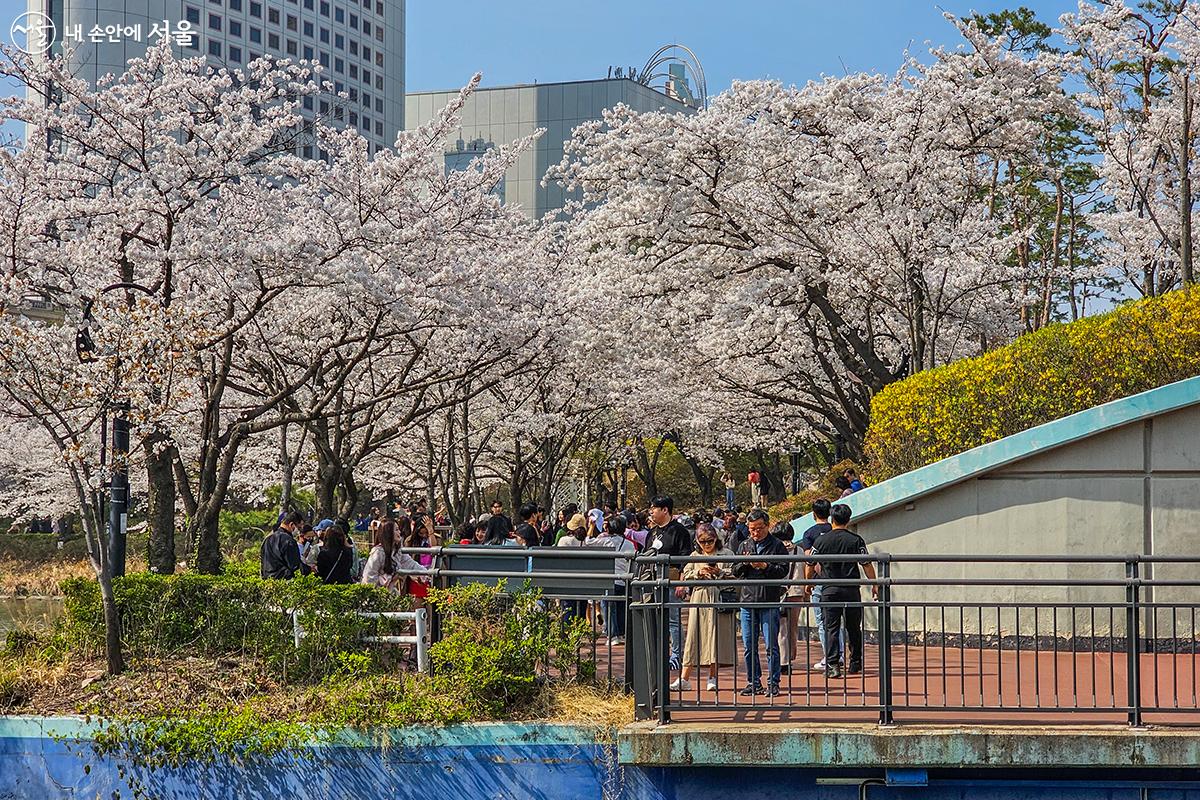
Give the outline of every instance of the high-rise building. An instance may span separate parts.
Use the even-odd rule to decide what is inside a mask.
[[[541,186],[541,181],[549,167],[562,161],[565,142],[580,123],[601,118],[604,110],[623,103],[635,110],[692,113],[700,102],[683,90],[687,81],[681,72],[660,89],[627,77],[545,84],[529,84],[477,89],[463,107],[461,126],[446,144],[446,169],[466,169],[473,157],[486,150],[545,129],[543,136],[507,171],[503,185],[497,189],[507,203],[517,203],[535,219],[564,206],[564,190],[558,185]],[[411,93],[406,96],[405,123],[411,129],[424,124],[458,95],[457,90]]]
[[[405,41],[405,0],[29,0],[26,21],[48,20],[54,25],[49,51],[61,55],[66,44],[75,50],[70,69],[93,83],[105,74],[123,72],[128,59],[139,56],[165,33],[171,35],[180,57],[204,55],[217,66],[242,67],[260,56],[318,61],[325,69],[322,78],[333,83],[335,93],[345,91],[349,98],[304,98],[305,115],[321,115],[336,125],[352,125],[375,147],[390,146],[404,125]]]

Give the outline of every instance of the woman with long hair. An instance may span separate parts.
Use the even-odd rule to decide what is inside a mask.
[[[351,576],[352,554],[346,540],[346,536],[340,525],[335,524],[323,532],[323,543],[316,557],[316,572],[325,584],[349,584],[353,582]]]
[[[378,526],[374,536],[374,543],[364,567],[361,582],[365,584],[379,586],[395,592],[403,591],[405,582],[403,575],[398,575],[398,571],[423,573],[428,571],[408,555],[401,552],[397,541],[396,524],[391,520],[386,520]]]
[[[502,515],[494,515],[488,520],[486,532],[483,544],[493,546],[511,546],[515,544],[510,538],[512,530],[511,526],[506,517]]]

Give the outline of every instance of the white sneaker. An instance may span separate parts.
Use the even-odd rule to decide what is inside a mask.
[[[823,659],[818,662],[812,665],[811,669],[815,671],[825,671],[827,667],[826,663],[827,662]]]
[[[671,683],[669,687],[672,691],[689,690],[691,686],[690,682],[680,677]]]
[[[716,679],[710,677],[707,681],[706,687],[708,691],[717,691],[718,685]]]
[[[616,636],[609,639],[609,645],[619,645],[625,643],[625,637],[621,636]]]

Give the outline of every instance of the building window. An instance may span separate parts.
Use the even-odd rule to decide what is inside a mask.
[[[310,145],[305,145],[302,149],[303,157],[306,159],[311,159],[313,155],[313,147]]]
[[[228,58],[231,63],[242,63],[242,52],[240,47],[230,45],[228,49]]]
[[[371,58],[371,51],[370,47],[364,44],[362,47],[362,56],[365,60],[369,62]]]
[[[268,47],[273,50],[278,51],[280,47],[280,39],[278,34],[268,32]]]
[[[342,58],[335,57],[334,62],[334,70],[339,73],[344,73],[344,62]]]
[[[321,43],[329,44],[330,39],[330,34],[329,29],[322,27],[319,33],[319,39]]]
[[[357,14],[353,13],[350,13],[349,18],[349,26],[353,29],[357,29],[359,20]]]
[[[362,72],[362,82],[369,86],[371,83],[371,71],[363,67]]]
[[[350,112],[349,117],[349,121],[351,125],[358,125],[358,115],[354,112]]]
[[[351,63],[349,67],[349,74],[350,78],[354,79],[358,79],[358,68],[356,64]]]
[[[303,54],[304,59],[309,61],[313,60],[314,56],[314,51],[311,46],[305,45],[303,48]]]
[[[208,28],[218,32],[222,30],[222,21],[220,16],[215,14],[210,13],[208,16]]]
[[[252,1],[249,4],[249,12],[251,16],[262,19],[262,7],[261,3]]]
[[[322,114],[328,114],[329,110],[329,105],[328,101],[321,100],[319,104],[320,112]]]
[[[321,0],[319,7],[319,12],[322,16],[329,17],[330,15],[330,7],[329,3],[324,0]]]
[[[382,98],[375,98],[375,112],[382,114],[383,112],[383,102]]]
[[[286,29],[289,31],[295,32],[299,30],[298,23],[298,18],[294,15],[288,14],[286,20]]]
[[[251,42],[262,44],[262,30],[254,26],[250,26],[249,31],[249,38]]]
[[[364,34],[370,36],[372,32],[371,26],[368,21],[364,19],[362,27]]]
[[[343,82],[339,81],[335,81],[334,84],[335,89],[335,93],[340,94],[344,91],[344,86]]]
[[[219,6],[222,4],[220,0],[209,0],[209,2],[215,4]]]
[[[302,102],[304,109],[312,111],[314,107],[314,101],[312,95],[307,95],[303,98]]]
[[[371,128],[371,122],[369,118],[364,115],[362,119],[364,129],[369,132]]]
[[[298,45],[296,41],[289,38],[286,42],[286,51],[289,56],[298,56]]]
[[[384,31],[382,27],[377,27],[375,31],[375,39],[380,42],[384,42]]]
[[[304,0],[304,8],[310,11],[314,9],[314,0]]]
[[[345,14],[344,10],[340,7],[335,7],[335,12],[334,17],[336,22],[341,23],[345,23]]]
[[[312,22],[306,20],[303,24],[303,32],[304,36],[311,38],[315,36],[314,30],[314,26]]]
[[[375,55],[375,63],[377,67],[384,67],[384,53],[377,51]]]
[[[198,9],[190,6],[186,7],[186,20],[194,27],[198,27],[200,24],[200,13]]]
[[[335,33],[334,38],[334,43],[336,48],[344,50],[345,40],[344,36],[339,33]]]
[[[358,45],[357,40],[351,39],[348,46],[350,54],[357,56],[358,54]]]
[[[228,0],[228,6],[230,10],[239,11],[239,13],[242,9],[242,0]]]
[[[382,0],[377,0],[376,5],[376,13],[381,16],[384,14],[384,6]]]
[[[323,67],[328,68],[330,64],[330,55],[326,52],[320,52],[319,59],[320,63]]]
[[[382,91],[383,89],[383,75],[377,75],[375,81],[375,85],[376,89]]]
[[[261,57],[258,53],[251,51],[248,54],[248,62],[252,63]]]
[[[355,87],[351,87],[348,92],[349,100],[357,102],[358,98],[358,91]]]
[[[383,136],[383,125],[382,121],[377,120],[375,123],[375,131],[377,136]]]
[[[273,8],[268,8],[268,22],[276,25],[280,24],[280,10]]]
[[[229,27],[229,35],[241,38],[242,34],[242,26],[241,22],[234,20],[230,20]]]
[[[200,36],[194,33],[188,37],[186,46],[191,49],[196,50],[200,50],[199,41]]]
[[[208,53],[213,56],[220,58],[222,53],[222,46],[221,42],[213,40],[209,40],[208,45]]]

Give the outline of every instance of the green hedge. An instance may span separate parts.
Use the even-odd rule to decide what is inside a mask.
[[[866,447],[869,477],[879,481],[1038,425],[1107,402],[1200,374],[1200,289],[1194,288],[1120,306],[1111,312],[1067,324],[1054,325],[1021,337],[1011,344],[975,358],[964,359],[920,373],[889,386],[874,397]]]
[[[121,623],[122,640],[128,654],[135,657],[186,656],[233,656],[266,661],[286,680],[304,680],[324,676],[338,667],[342,653],[361,653],[374,658],[373,650],[359,641],[359,636],[390,624],[356,616],[353,611],[404,610],[409,599],[366,585],[327,586],[312,576],[283,581],[225,575],[213,576],[192,574],[162,575],[139,573],[114,580],[114,590]],[[64,613],[57,632],[67,649],[98,654],[104,649],[104,626],[99,586],[95,580],[76,578],[63,581]],[[298,609],[305,635],[298,650],[293,643],[291,616],[279,609]]]

